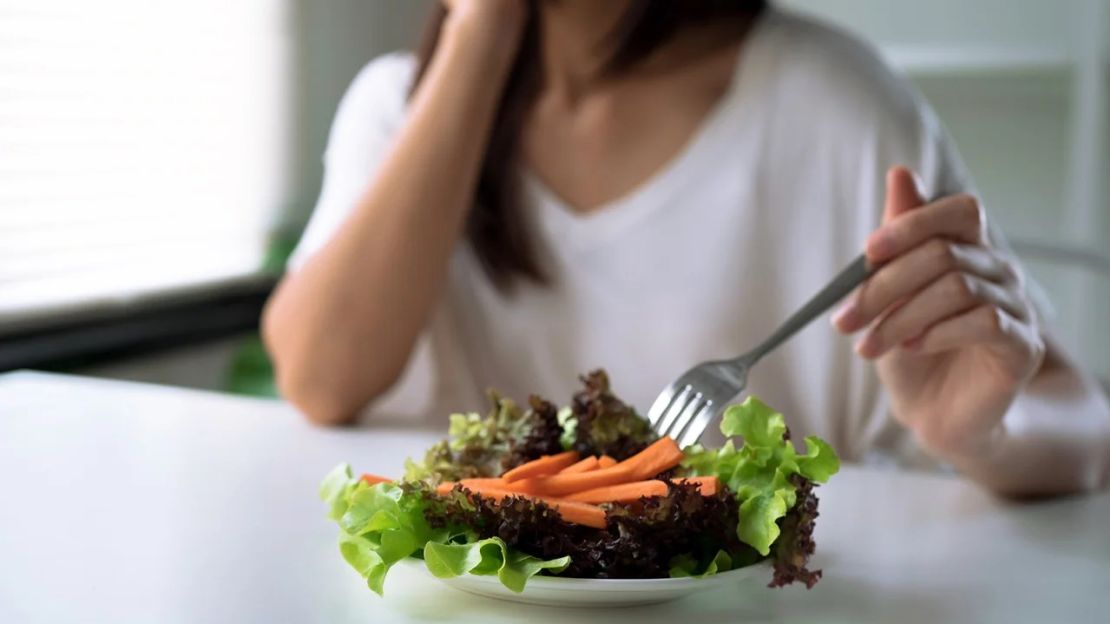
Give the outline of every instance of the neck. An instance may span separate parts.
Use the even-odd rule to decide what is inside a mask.
[[[540,3],[540,53],[546,87],[564,91],[572,99],[583,91],[597,75],[608,58],[606,39],[630,4],[631,0],[547,0]]]

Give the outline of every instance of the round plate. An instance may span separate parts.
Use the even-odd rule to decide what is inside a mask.
[[[615,579],[586,579],[536,575],[529,580],[523,592],[518,594],[505,587],[496,576],[480,576],[468,574],[458,577],[438,580],[453,588],[477,595],[526,604],[565,607],[629,606],[662,603],[700,592],[728,586],[750,583],[765,585],[769,579],[770,562],[761,563],[703,578]],[[422,560],[411,558],[400,562],[411,568],[418,568],[430,576]]]

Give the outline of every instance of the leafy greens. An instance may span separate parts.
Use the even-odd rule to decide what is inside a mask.
[[[648,424],[611,392],[604,370],[583,377],[584,389],[576,394],[570,408],[560,409],[533,395],[526,410],[491,392],[492,409],[484,418],[477,413],[451,415],[449,437],[430,448],[421,462],[408,461],[402,482],[370,484],[354,478],[349,465],[340,465],[325,478],[319,493],[340,528],[340,554],[379,595],[390,567],[405,557],[420,557],[432,575],[443,578],[465,574],[496,575],[505,586],[519,593],[532,576],[543,573],[585,578],[642,578],[707,576],[770,559],[775,569],[771,587],[798,581],[812,587],[822,573],[805,567],[814,550],[813,530],[818,511],[814,485],[826,482],[840,467],[834,449],[813,435],[805,439],[805,453],[796,452],[783,416],[753,397],[726,410],[720,429],[730,439],[720,448],[687,447],[681,467],[656,477],[667,482],[667,494],[625,503],[605,503],[607,527],[601,530],[567,522],[544,500],[511,496],[496,501],[457,487],[449,491],[435,489],[440,482],[472,477],[492,477],[526,461],[571,448],[585,455],[608,455],[623,460],[656,439]],[[716,476],[722,485],[714,495],[702,495],[697,485],[676,481],[683,476]]]

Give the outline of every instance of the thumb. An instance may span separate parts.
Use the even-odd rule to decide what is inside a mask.
[[[921,192],[916,176],[909,168],[902,166],[894,166],[889,169],[886,176],[886,194],[883,217],[884,224],[904,213],[927,203]]]

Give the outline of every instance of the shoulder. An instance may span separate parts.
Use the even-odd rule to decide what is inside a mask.
[[[916,142],[926,139],[920,134],[938,131],[937,124],[924,99],[908,79],[888,65],[874,46],[847,31],[815,19],[774,9],[767,17],[764,54],[773,67],[773,80],[778,98],[787,108],[802,108],[809,124],[839,128],[849,136],[864,138],[878,132],[887,137]]]
[[[875,47],[840,28],[789,12],[771,10],[757,33],[758,42],[752,47],[758,76],[750,90],[762,90],[764,119],[773,141],[772,153],[780,157],[775,162],[805,163],[830,175],[841,185],[855,185],[860,192],[872,194],[881,190],[885,169],[897,164],[909,166],[920,175],[930,196],[974,189],[954,144],[926,100],[908,78],[889,66]]]
[[[417,64],[415,56],[409,52],[393,52],[376,58],[365,65],[354,78],[339,103],[335,125],[360,125],[375,122],[380,126],[376,130],[388,129],[401,120],[406,109],[408,96],[415,73]]]

